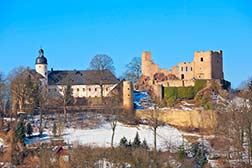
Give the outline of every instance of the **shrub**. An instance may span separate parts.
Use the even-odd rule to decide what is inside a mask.
[[[121,138],[119,145],[120,143],[120,147],[127,147],[128,143],[127,139],[125,138],[127,137],[122,137],[124,138]]]
[[[195,81],[194,92],[195,94],[199,91],[203,89],[205,86],[206,88],[206,80],[197,80]]]
[[[179,154],[178,152],[179,156],[179,159],[184,159],[186,155],[185,149],[183,145],[182,144],[179,148]]]
[[[177,88],[178,92],[178,98],[185,99],[193,99],[194,97],[194,87],[179,87]]]

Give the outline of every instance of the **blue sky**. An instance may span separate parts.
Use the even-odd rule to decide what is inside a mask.
[[[151,51],[153,56],[154,61],[162,67],[170,68],[171,66],[184,61],[192,61],[194,52],[201,50],[217,50],[222,49],[224,54],[224,74],[226,79],[232,82],[233,87],[237,87],[241,82],[252,76],[251,70],[252,60],[252,0],[159,0],[155,1],[151,0],[108,0],[104,1],[92,0],[78,0],[67,1],[61,0],[57,1],[47,0],[40,1],[30,0],[1,0],[0,5],[0,71],[6,75],[14,68],[18,66],[29,66],[33,68],[40,47],[44,48],[47,59],[49,64],[49,68],[60,69],[84,69],[88,68],[89,63],[93,56],[97,54],[107,54],[113,58],[116,69],[116,73],[119,77],[124,70],[125,65],[135,56],[141,56],[142,51]]]

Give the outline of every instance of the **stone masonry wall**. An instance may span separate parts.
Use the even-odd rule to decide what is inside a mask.
[[[197,110],[171,110],[156,110],[157,114],[159,120],[172,125],[180,127],[189,128],[195,128],[212,129],[215,127],[216,123],[216,115],[214,111],[206,110],[201,111]],[[153,110],[136,110],[136,116],[140,118],[144,117],[145,118],[150,118],[151,120],[151,117],[155,111]]]

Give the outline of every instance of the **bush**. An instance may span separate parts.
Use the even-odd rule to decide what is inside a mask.
[[[186,155],[185,149],[183,145],[182,144],[179,148],[179,154],[178,152],[179,156],[179,159],[184,159]]]
[[[193,99],[194,97],[194,87],[179,87],[177,88],[178,94],[177,93],[178,97],[178,98],[185,99]]]
[[[206,88],[206,80],[197,80],[195,81],[194,92],[195,94],[199,91],[203,89],[205,86]]]
[[[177,97],[177,88],[175,87],[165,87],[164,90],[164,96],[168,106],[173,106],[176,101]]]
[[[206,87],[206,80],[196,80],[195,82],[195,86],[185,87],[165,87],[164,90],[164,97],[166,101],[168,106],[173,106],[177,99],[193,99],[197,93],[197,92],[201,90],[205,87]]]
[[[119,145],[120,143],[120,147],[127,147],[128,143],[127,139],[125,138],[127,137],[122,137],[124,138],[121,138]]]
[[[167,102],[168,107],[169,106],[173,106],[176,101],[178,98],[183,99],[193,99],[194,97],[194,87],[167,87],[165,88],[164,89],[164,96]]]

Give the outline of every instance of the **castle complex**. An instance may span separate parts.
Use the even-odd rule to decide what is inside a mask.
[[[142,52],[142,60],[141,64],[142,74],[136,85],[136,88],[142,90],[150,89],[156,94],[154,95],[160,96],[161,92],[160,86],[169,87],[175,87],[194,86],[194,81],[198,79],[209,80],[224,80],[223,66],[223,62],[222,50],[216,51],[198,51],[194,53],[194,58],[192,62],[181,62],[177,64],[179,65],[173,66],[170,70],[164,68],[160,69],[158,64],[155,64],[151,57],[151,52]]]
[[[133,111],[133,87],[130,81],[119,81],[115,76],[110,70],[54,70],[48,71],[47,60],[44,54],[44,49],[39,49],[39,55],[36,59],[35,64],[35,72],[41,76],[41,80],[47,88],[49,97],[53,97],[55,98],[63,96],[67,85],[71,86],[72,92],[72,96],[76,99],[83,99],[88,100],[85,102],[92,102],[94,99],[103,97],[105,99],[113,95],[117,95],[121,101],[121,107],[129,111]],[[81,106],[86,105],[94,104],[95,103],[80,103]]]

